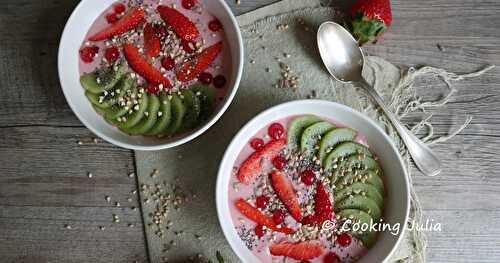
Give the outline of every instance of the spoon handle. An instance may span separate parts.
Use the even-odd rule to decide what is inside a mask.
[[[405,144],[416,165],[423,174],[429,176],[434,176],[440,173],[441,169],[441,162],[428,146],[409,131],[387,107],[383,101],[383,100],[376,90],[363,79],[357,83],[359,83],[367,93],[369,93],[390,120],[392,124],[398,132]]]

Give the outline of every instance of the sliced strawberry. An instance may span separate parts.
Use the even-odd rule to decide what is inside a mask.
[[[266,226],[268,228],[274,231],[283,233],[288,234],[292,234],[295,232],[293,229],[286,227],[278,227],[274,222],[272,218],[262,213],[261,211],[254,207],[243,199],[238,199],[235,205],[238,210],[245,216],[249,219],[260,225]]]
[[[321,245],[311,241],[304,241],[306,242],[292,243],[288,242],[284,242],[276,244],[270,246],[270,253],[275,256],[283,256],[292,258],[298,260],[310,260],[319,257],[323,253],[324,249]]]
[[[206,70],[215,59],[222,49],[222,42],[219,42],[205,49],[198,55],[193,59],[187,62],[180,67],[176,74],[178,80],[183,81],[183,82],[192,80],[198,77],[200,73]]]
[[[199,35],[199,32],[194,23],[191,21],[179,11],[173,8],[161,5],[156,8],[157,9],[161,17],[172,29],[182,40],[189,41],[196,39]]]
[[[145,19],[145,11],[141,8],[137,7],[132,9],[119,20],[113,24],[99,32],[93,35],[88,39],[91,41],[100,41],[112,38],[112,37],[120,35],[134,29],[142,23]]]
[[[171,87],[170,81],[162,75],[160,71],[158,70],[152,65],[141,55],[139,51],[134,45],[130,44],[124,44],[123,47],[125,57],[130,67],[138,74],[144,78],[149,82],[153,84],[163,84],[163,88],[167,89]]]
[[[145,52],[148,57],[154,57],[158,56],[161,50],[161,44],[160,39],[156,34],[155,30],[152,24],[148,23],[144,28],[144,46]]]
[[[334,216],[333,206],[328,192],[326,190],[322,182],[318,182],[316,186],[316,193],[314,197],[314,202],[315,200],[314,206],[315,214],[304,217],[301,223],[307,225],[321,225],[327,220],[332,220]]]
[[[315,211],[315,215],[316,221],[318,225],[322,225],[324,221],[328,220],[332,220],[334,214],[333,212],[333,208],[332,203],[331,203],[329,194],[324,187],[323,183],[318,181],[316,189],[316,193],[314,197],[315,203],[314,207]]]
[[[263,159],[270,160],[279,154],[281,150],[285,147],[286,143],[285,139],[278,140],[272,141],[263,146],[260,150],[255,151],[252,155],[242,163],[238,171],[238,177],[239,181],[247,185],[253,182],[261,172],[262,170],[262,163]]]
[[[286,173],[279,171],[273,171],[270,176],[272,186],[279,198],[283,203],[294,219],[300,222],[302,219],[300,204],[296,193],[293,187],[292,182],[288,179]]]

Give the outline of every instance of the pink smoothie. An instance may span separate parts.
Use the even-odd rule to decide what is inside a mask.
[[[222,51],[215,60],[205,72],[211,73],[213,77],[220,75],[229,78],[231,71],[231,57],[228,43],[223,29],[216,32],[211,31],[208,27],[209,22],[217,18],[206,11],[203,6],[203,1],[198,1],[197,5],[190,10],[183,8],[180,0],[126,0],[115,2],[127,5],[127,11],[130,7],[143,6],[147,14],[146,18],[147,22],[164,22],[155,9],[159,5],[174,7],[193,22],[200,33],[200,37],[194,41],[206,48],[218,42],[222,41],[223,46]],[[95,46],[99,47],[99,53],[92,63],[85,63],[80,58],[79,63],[80,74],[91,72],[102,65],[106,65],[106,61],[103,61],[105,49],[110,46],[120,46],[121,38],[111,40],[95,42],[86,41],[82,44],[82,48],[86,46]],[[165,54],[161,55],[154,59],[153,63],[159,69],[161,69],[161,59],[166,56],[177,54],[182,50],[182,46],[174,33],[170,31],[172,36],[172,43],[165,43],[162,50]],[[97,18],[88,31],[85,39],[110,25],[106,19],[106,15],[113,13],[113,4]],[[181,89],[197,82],[197,79],[189,82],[180,83],[175,77],[174,70],[161,70],[165,77],[170,80],[175,90]],[[133,40],[133,43],[141,46],[143,44],[142,27],[127,40]],[[218,101],[223,99],[227,91],[227,84],[224,87],[217,89]],[[144,84],[144,79],[139,76],[137,77],[138,84]],[[189,58],[189,53],[182,59]],[[176,65],[182,64],[181,60]],[[119,56],[123,59],[123,53]]]
[[[268,231],[263,237],[259,238],[254,234],[254,230],[257,224],[245,217],[235,206],[236,201],[241,198],[245,199],[255,206],[255,198],[260,195],[273,195],[273,191],[267,176],[274,168],[270,161],[266,161],[263,165],[264,169],[260,177],[255,180],[251,185],[246,185],[240,182],[237,177],[238,170],[242,163],[255,151],[248,143],[241,151],[236,160],[228,188],[229,204],[232,220],[239,236],[245,244],[261,262],[300,262],[293,259],[280,256],[274,256],[270,254],[269,246],[283,241],[298,242],[295,238],[281,233],[272,232]],[[315,240],[321,244],[325,249],[325,253],[310,262],[322,262],[323,256],[330,252],[334,252],[341,258],[342,262],[352,262],[363,255],[367,250],[360,241],[353,237],[350,245],[346,247],[341,247],[325,235],[321,235],[318,237],[305,240]],[[300,175],[295,171],[284,171],[293,178],[292,183],[303,209],[302,210],[304,216],[313,212],[304,205],[314,197],[313,191],[314,187],[307,186],[299,180]],[[268,129],[269,125],[256,132],[252,138],[262,138],[266,144],[271,139],[268,134]],[[285,225],[298,231],[302,227],[286,212]],[[275,121],[287,128],[292,120],[298,116],[292,116],[287,118]],[[355,141],[368,147],[365,137],[358,132]],[[325,120],[340,128],[345,126],[333,120]],[[283,205],[278,204],[279,208],[283,210]]]

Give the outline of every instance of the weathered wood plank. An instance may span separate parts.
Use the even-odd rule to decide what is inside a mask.
[[[434,223],[441,222],[442,226],[442,232],[427,232],[430,243],[428,250],[428,262],[440,262],[444,263],[455,262],[459,263],[476,262],[497,262],[500,257],[500,250],[497,248],[500,243],[500,228],[496,227],[491,227],[493,222],[498,222],[500,219],[500,212],[492,210],[456,210],[433,210],[426,213],[426,217],[434,219]]]
[[[2,109],[0,113],[0,126],[11,125],[66,125],[81,126],[80,122],[76,119],[67,105],[59,85],[57,70],[57,53],[59,39],[66,20],[78,1],[3,1],[0,5],[0,31],[2,47],[0,51],[0,85],[2,92],[0,96],[0,103]]]
[[[138,208],[136,178],[127,176],[134,171],[133,156],[130,151],[117,148],[100,140],[94,144],[92,135],[86,128],[34,126],[0,128],[0,254],[3,262],[130,262],[137,260],[144,263],[147,258],[141,215]],[[117,215],[120,222],[115,223],[112,215]],[[110,202],[106,202],[106,196],[110,196]],[[92,173],[92,178],[88,178],[88,172]],[[116,207],[116,202],[120,202],[120,207]],[[67,224],[72,229],[65,229]],[[84,143],[79,146],[78,141]]]

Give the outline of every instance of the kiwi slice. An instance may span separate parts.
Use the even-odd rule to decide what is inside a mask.
[[[360,172],[350,172],[341,177],[337,180],[336,180],[335,184],[337,188],[343,188],[357,182],[360,182],[372,185],[377,189],[380,195],[384,196],[385,190],[383,181],[380,176],[376,171],[372,170],[367,170]]]
[[[118,88],[114,92],[118,92],[118,96],[117,101],[119,101],[119,98],[123,98],[129,91],[132,94],[136,94],[137,96],[137,91],[136,87],[135,82],[131,77],[126,77],[122,79],[121,84],[117,84]],[[129,109],[127,107],[119,105],[119,103],[116,103],[104,111],[106,118],[112,119],[116,119],[124,115],[128,112]]]
[[[138,100],[139,103],[135,105],[134,111],[130,114],[126,114],[123,118],[125,117],[125,120],[118,125],[118,127],[122,130],[126,132],[127,130],[136,125],[141,121],[144,116],[144,112],[147,110],[148,106],[148,97],[146,93],[144,93],[142,97]]]
[[[301,137],[303,132],[306,128],[307,127],[313,124],[321,121],[321,119],[313,115],[306,115],[294,119],[290,124],[288,131],[288,145],[290,149],[295,150],[299,148],[301,141]]]
[[[202,122],[208,120],[214,112],[216,104],[216,92],[215,88],[206,85],[196,84],[192,86],[191,85],[191,89],[195,94],[198,98],[200,102],[200,111],[199,122]]]
[[[369,151],[367,147],[361,144],[354,142],[343,142],[335,146],[335,147],[328,155],[324,161],[323,164],[325,167],[325,169],[329,169],[329,168],[332,164],[333,163],[337,161],[342,157],[344,157],[354,155],[362,155],[370,157],[372,156],[371,152]]]
[[[353,223],[365,224],[369,225],[373,223],[376,223],[369,214],[361,210],[355,209],[345,209],[338,212],[336,216],[339,216],[341,221],[349,220]],[[357,238],[362,241],[363,245],[367,247],[367,248],[371,248],[375,243],[376,239],[376,232],[368,231],[363,232],[359,232],[351,231],[352,234]]]
[[[181,99],[177,94],[173,94],[172,96],[171,105],[171,111],[172,117],[171,121],[169,125],[164,132],[165,135],[172,135],[177,132],[181,128],[184,116],[186,113],[186,109]]]
[[[159,97],[160,108],[159,108],[157,121],[156,122],[152,128],[145,134],[148,135],[156,135],[160,134],[168,127],[170,122],[171,122],[172,117],[171,108],[171,102],[169,98],[165,93],[161,93]]]
[[[91,103],[95,106],[99,108],[104,109],[111,107],[114,103],[112,103],[108,100],[104,100],[104,96],[102,95],[92,93],[88,91],[85,91],[85,95]]]
[[[305,155],[310,157],[314,155],[316,151],[315,147],[317,146],[321,139],[322,135],[335,127],[332,123],[322,121],[314,124],[307,127],[302,134],[301,139],[301,150]]]
[[[376,202],[379,208],[383,209],[383,197],[377,188],[371,184],[359,182],[355,182],[352,184],[336,190],[334,197],[335,202],[338,202],[346,198],[351,195],[359,194],[363,194]]]
[[[145,116],[138,124],[127,130],[127,133],[134,135],[144,134],[145,133],[149,131],[155,124],[157,120],[158,116],[158,111],[160,107],[160,102],[159,98],[155,95],[151,95],[146,93],[143,95],[148,97],[148,106],[146,111],[144,112]]]
[[[99,94],[105,90],[109,90],[115,86],[125,74],[126,69],[123,63],[116,66],[111,66],[107,68],[97,70],[91,73],[87,73],[83,74],[80,78],[80,82],[86,91],[95,94]]]
[[[363,211],[369,214],[374,220],[378,221],[382,215],[382,211],[375,201],[368,197],[359,194],[357,195],[351,195],[346,198],[335,203],[334,207],[336,213],[342,210],[347,209],[355,209]]]
[[[353,141],[357,135],[356,131],[350,128],[336,128],[323,136],[319,145],[320,146],[319,151],[319,159],[323,164],[327,156],[335,146],[339,143],[347,141]]]
[[[194,92],[188,89],[186,89],[182,91],[182,101],[186,110],[183,121],[181,129],[182,131],[186,131],[191,129],[197,125],[199,117],[201,110],[201,106],[199,98],[196,96]]]

